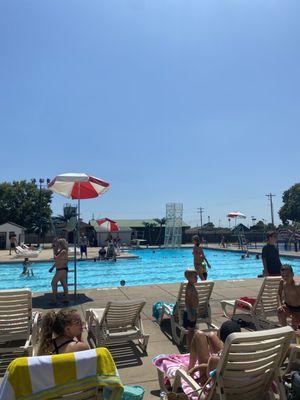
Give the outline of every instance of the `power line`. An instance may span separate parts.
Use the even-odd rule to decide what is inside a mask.
[[[202,228],[203,223],[202,219],[202,215],[204,211],[204,208],[203,207],[199,207],[198,209],[197,207],[197,213],[199,213],[200,217],[200,227]]]
[[[275,197],[275,195],[271,193],[267,194],[266,193],[266,198],[267,196],[270,202],[271,214],[271,221],[274,228],[274,217],[273,202],[273,197]]]

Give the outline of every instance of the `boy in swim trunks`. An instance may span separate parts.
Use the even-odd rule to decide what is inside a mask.
[[[281,266],[281,274],[282,280],[281,280],[278,292],[279,302],[280,306],[278,308],[278,317],[279,321],[282,326],[286,326],[288,317],[292,318],[292,328],[296,331],[300,324],[300,285],[295,282],[293,269],[290,265],[286,264]]]
[[[197,270],[185,270],[185,277],[188,281],[186,289],[185,300],[185,309],[183,317],[183,326],[188,330],[187,337],[187,346],[189,350],[189,348],[193,337],[197,319],[197,314],[199,299],[197,290],[194,283],[197,283]]]
[[[204,254],[202,247],[200,247],[200,239],[198,235],[194,235],[193,238],[194,245],[193,249],[194,263],[194,267],[198,274],[201,280],[204,281],[207,279],[207,271],[206,266],[208,266],[208,268],[212,268],[211,267]]]

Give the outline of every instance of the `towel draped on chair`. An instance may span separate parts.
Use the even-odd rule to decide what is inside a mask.
[[[2,383],[0,387],[0,398],[3,400],[44,400],[66,394],[94,388],[106,388],[110,390],[104,390],[104,399],[113,400],[121,399],[123,391],[123,387],[121,382],[113,359],[109,351],[105,348],[98,348],[80,352],[45,356],[31,357],[24,357],[18,358],[13,361],[9,365]]]

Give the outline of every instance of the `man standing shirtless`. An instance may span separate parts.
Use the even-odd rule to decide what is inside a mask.
[[[280,324],[283,326],[287,326],[287,318],[291,316],[292,322],[292,326],[294,330],[299,329],[300,321],[300,285],[295,282],[293,269],[290,265],[286,264],[281,266],[281,274],[282,280],[281,280],[278,292],[279,300],[278,316]]]

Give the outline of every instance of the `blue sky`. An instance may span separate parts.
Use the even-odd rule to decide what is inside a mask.
[[[276,214],[281,202],[282,191],[299,181],[300,63],[299,41],[300,37],[300,1],[222,0],[88,0],[1,0],[0,5],[0,86],[1,180],[12,180],[49,177],[65,172],[86,172],[111,182],[111,190],[100,198],[82,202],[83,218],[106,216],[113,218],[143,218],[164,216],[166,202],[183,202],[185,221],[197,225],[197,206],[205,207],[204,222],[209,214],[213,223],[226,225],[226,213],[237,209],[249,216],[270,220],[269,206],[265,193],[275,193],[274,204]],[[53,201],[53,212],[60,213],[65,199],[55,195]]]

